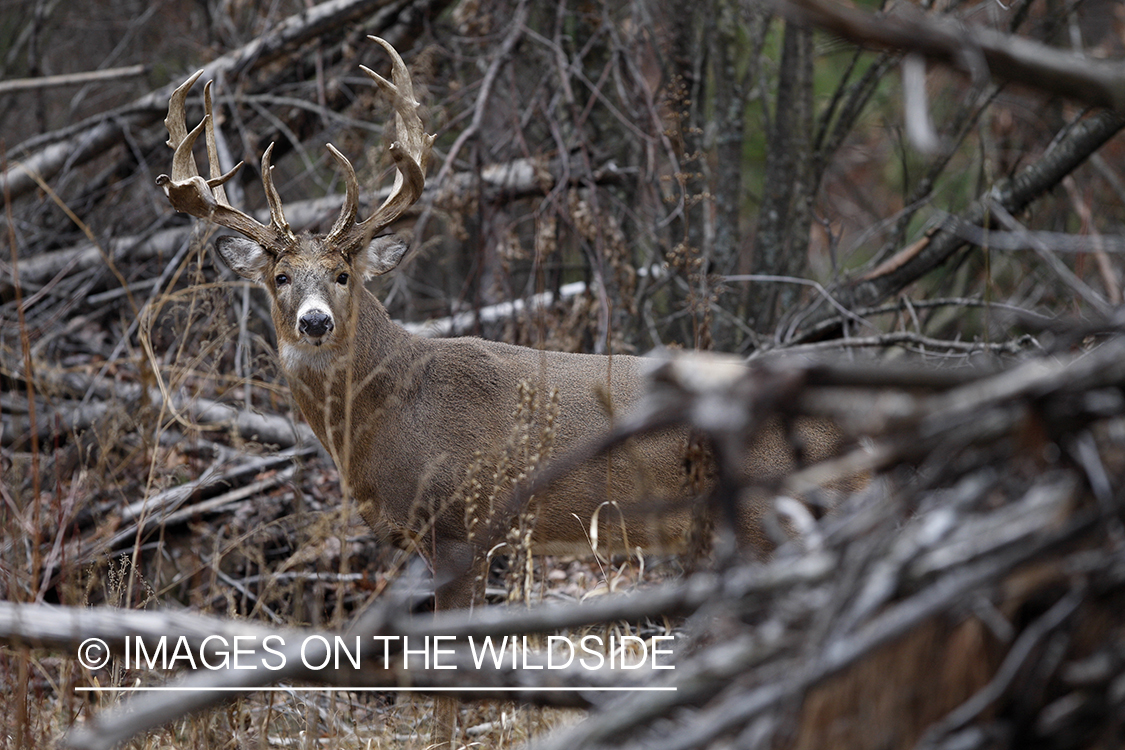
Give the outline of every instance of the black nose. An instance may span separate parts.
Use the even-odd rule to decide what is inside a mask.
[[[299,329],[302,334],[314,337],[320,337],[333,330],[334,326],[331,316],[323,311],[316,310],[312,310],[301,317],[299,321]]]

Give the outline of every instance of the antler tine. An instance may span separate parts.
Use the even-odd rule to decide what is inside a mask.
[[[277,191],[273,180],[271,159],[272,151],[274,144],[272,143],[266,148],[262,158],[262,176],[263,186],[270,209],[272,225],[289,238],[295,239],[283,211],[281,198]]]
[[[208,183],[213,190],[217,203],[224,205],[229,205],[223,184],[237,173],[244,164],[240,161],[226,176],[221,172],[218,160],[218,149],[213,124],[214,120],[213,116],[211,92],[213,81],[208,81],[204,88],[205,120],[207,124],[205,131],[205,142],[209,165],[209,175],[211,179]],[[212,185],[214,180],[222,180]]]
[[[342,236],[353,224],[358,211],[359,189],[355,171],[349,160],[329,142],[327,148],[345,174],[346,196],[339,215],[328,235],[328,239],[334,239]]]
[[[164,121],[166,127],[169,132],[169,140],[165,143],[175,150],[186,138],[188,133],[184,108],[186,97],[189,91],[205,71],[201,68],[186,81],[174,90],[169,100],[169,107],[168,114]]]
[[[200,70],[174,91],[169,100],[169,109],[165,124],[169,132],[168,145],[174,149],[172,175],[160,175],[156,181],[164,190],[174,209],[231,229],[255,241],[269,252],[276,253],[295,239],[281,211],[281,204],[268,169],[269,148],[263,159],[264,174],[263,179],[271,209],[272,222],[268,227],[230,205],[222,185],[234,176],[242,166],[242,161],[225,174],[220,173],[214,129],[209,82],[205,87],[205,115],[199,124],[189,132],[186,125],[185,102],[188,92],[204,71]],[[200,176],[191,151],[201,131],[206,133],[210,180]]]
[[[349,245],[370,239],[380,229],[390,224],[421,196],[425,180],[425,167],[434,136],[426,134],[417,111],[419,104],[414,98],[411,78],[405,64],[393,46],[379,37],[368,36],[387,51],[392,61],[392,83],[365,66],[359,66],[392,100],[396,115],[397,140],[390,146],[390,153],[396,164],[396,176],[390,195],[372,215],[361,223],[353,223],[358,210],[358,185],[353,168],[348,160],[329,144],[330,151],[345,173],[347,195],[339,216],[328,236],[327,241],[343,241]]]

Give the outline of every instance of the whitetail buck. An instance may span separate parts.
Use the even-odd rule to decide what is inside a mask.
[[[378,235],[420,197],[432,137],[423,131],[408,71],[394,48],[372,36],[392,56],[392,82],[362,68],[394,103],[398,139],[390,148],[398,169],[391,195],[369,218],[356,222],[360,194],[354,169],[339,151],[327,145],[345,175],[346,197],[338,218],[325,237],[292,232],[271,176],[271,144],[262,157],[262,179],[272,218],[267,227],[228,204],[222,186],[239,167],[221,175],[215,149],[209,83],[205,89],[206,116],[188,133],[183,103],[199,72],[172,94],[166,123],[174,151],[172,175],[158,178],[175,210],[230,228],[244,237],[220,237],[217,252],[234,272],[265,287],[270,296],[281,364],[303,416],[339,466],[344,491],[352,493],[366,521],[376,530],[391,529],[415,544],[433,566],[439,608],[470,606],[482,556],[471,532],[545,452],[564,450],[611,428],[612,411],[627,409],[641,396],[641,358],[546,352],[473,338],[422,339],[398,327],[363,282],[395,268],[406,250],[405,243]],[[534,497],[530,543],[536,553],[591,548],[591,519],[597,518],[598,550],[674,548],[686,537],[691,517],[683,507],[658,519],[640,511],[641,504],[690,498],[685,431],[668,431],[636,441],[579,467]],[[780,429],[773,429],[752,448],[746,469],[761,477],[783,473],[793,465],[793,454]],[[802,435],[813,457],[833,451],[837,439],[831,428],[811,426]],[[206,133],[210,179],[199,176],[191,151],[199,133]]]

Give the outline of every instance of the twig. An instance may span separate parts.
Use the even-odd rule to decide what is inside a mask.
[[[1042,240],[1027,232],[1028,244],[1054,273],[1061,280],[1100,314],[1104,318],[1109,319],[1112,315],[1112,308],[1103,298],[1080,279],[1058,259]],[[1026,232],[1026,231],[1004,206],[993,200],[990,204],[990,213],[1004,226],[1014,232]]]
[[[849,337],[817,343],[797,344],[786,347],[784,351],[793,354],[830,351],[854,348],[883,348],[895,346],[917,346],[922,352],[927,350],[964,353],[989,352],[997,354],[1018,354],[1034,347],[1034,340],[1025,335],[1011,341],[999,342],[974,342],[938,339],[909,331],[896,331],[868,337]]]
[[[148,70],[148,66],[139,64],[130,66],[85,72],[0,81],[0,95],[21,91],[80,85],[91,83],[145,75]]]

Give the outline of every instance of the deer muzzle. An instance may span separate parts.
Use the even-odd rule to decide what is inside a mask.
[[[323,310],[314,309],[306,312],[299,318],[298,325],[298,329],[301,334],[313,338],[320,338],[333,330],[334,326],[332,316]]]

